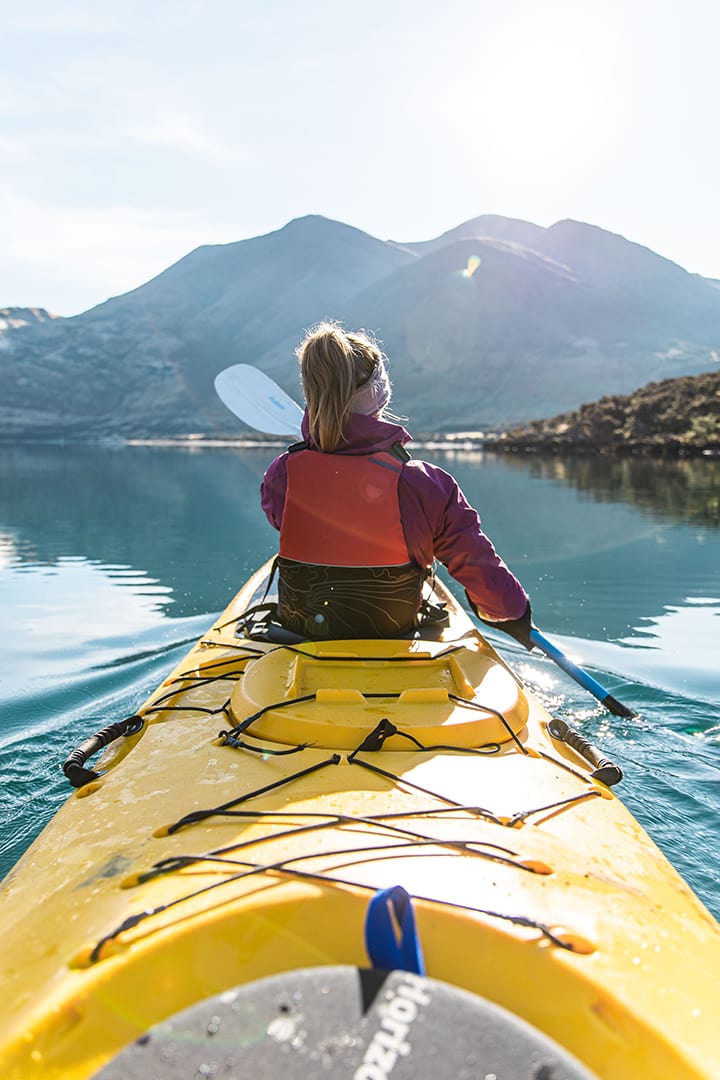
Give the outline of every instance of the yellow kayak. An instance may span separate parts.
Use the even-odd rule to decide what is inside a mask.
[[[412,639],[298,642],[261,639],[242,614],[261,599],[270,567],[265,566],[245,585],[223,615],[131,720],[105,733],[108,748],[93,768],[87,760],[98,739],[75,752],[66,771],[77,788],[2,885],[0,1073],[4,1080],[283,1076],[402,1080],[407,1077],[581,1078],[677,1080],[720,1077],[719,1001],[720,927],[610,788],[614,770],[597,770],[548,728],[553,719],[504,663],[441,584],[435,588],[448,622]]]

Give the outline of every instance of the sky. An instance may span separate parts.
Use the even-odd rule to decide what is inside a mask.
[[[719,0],[345,0],[41,0],[24,5],[0,0],[0,306],[43,307],[58,315],[73,315],[140,285],[200,245],[230,243],[270,232],[305,214],[323,214],[386,240],[426,240],[481,214],[501,214],[547,226],[566,218],[587,221],[644,245],[695,273],[720,278],[720,82],[718,78]]]

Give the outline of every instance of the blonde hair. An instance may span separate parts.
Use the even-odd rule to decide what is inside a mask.
[[[296,351],[299,362],[311,437],[320,450],[328,452],[335,450],[342,437],[344,427],[351,409],[351,403],[356,390],[370,379],[377,367],[382,364],[383,355],[376,341],[366,333],[345,331],[339,323],[327,321],[319,324],[311,330]]]

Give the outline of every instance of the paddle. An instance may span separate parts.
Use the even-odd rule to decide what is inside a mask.
[[[625,718],[634,718],[639,714],[622,703],[582,668],[569,659],[560,649],[546,638],[538,629],[533,627],[529,635],[531,642],[535,645],[580,685],[605,706],[612,714]]]
[[[303,413],[301,409],[269,376],[250,365],[238,364],[221,371],[216,377],[214,383],[217,394],[231,412],[249,426],[263,433],[274,435],[301,435],[300,425]],[[637,713],[620,702],[590,675],[572,661],[537,629],[533,628],[530,633],[530,640],[573,679],[615,715],[632,719]]]
[[[238,364],[221,371],[214,380],[215,389],[220,399],[233,414],[255,430],[268,434],[300,436],[303,411],[276,383],[260,370],[249,365]]]

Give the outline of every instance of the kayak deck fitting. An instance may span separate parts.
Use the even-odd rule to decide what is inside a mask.
[[[5,1079],[106,1077],[195,1075],[131,1064],[160,1044],[168,1070],[195,1038],[168,1020],[210,998],[219,1031],[273,997],[274,978],[285,978],[286,1003],[274,1019],[257,1019],[233,1073],[228,1046],[211,1038],[196,1052],[222,1076],[263,1075],[260,1052],[280,1052],[284,1074],[298,1075],[379,1077],[370,1006],[358,1010],[359,1035],[352,1039],[327,1070],[299,1036],[293,1000],[345,1002],[358,969],[399,968],[376,992],[393,1077],[426,1076],[419,1048],[430,1030],[446,1074],[454,1050],[476,1058],[475,1076],[492,1072],[482,1025],[499,1034],[510,1012],[557,1051],[557,1076],[704,1078],[720,1076],[716,1016],[720,927],[613,792],[577,753],[547,732],[552,718],[504,664],[443,585],[435,585],[450,621],[429,638],[282,643],[256,640],[236,631],[241,615],[261,596],[270,565],[252,577],[221,617],[149,699],[110,747],[3,883],[1,965],[6,1004],[0,1019],[0,1063]],[[413,1037],[392,1036],[386,1014],[399,1001],[416,1022]],[[417,1017],[433,998],[439,1012],[428,1011],[424,1028]],[[424,958],[413,975],[408,954]],[[145,1034],[166,1020],[163,1036]]]

